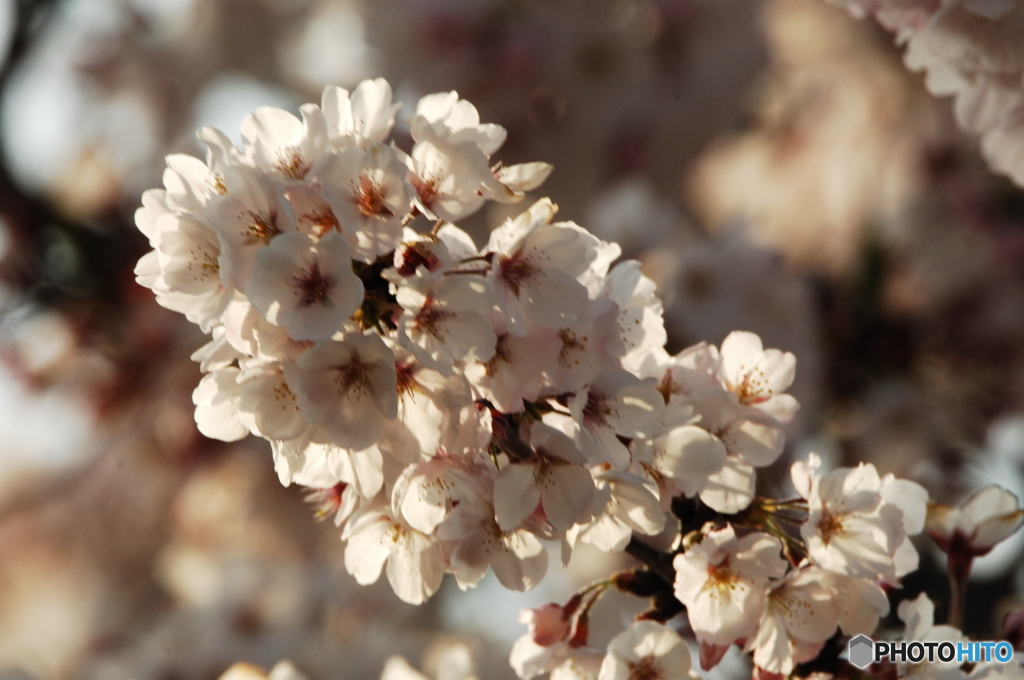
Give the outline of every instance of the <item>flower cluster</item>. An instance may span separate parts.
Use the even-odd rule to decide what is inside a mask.
[[[540,162],[505,167],[491,159],[506,137],[501,126],[481,124],[476,109],[453,92],[424,96],[407,122],[413,145],[408,153],[388,141],[399,109],[385,80],[364,81],[352,93],[329,86],[320,105],[303,105],[301,120],[282,110],[262,108],[243,122],[241,149],[215,129],[202,130],[208,161],[170,155],[162,189],[147,191],[136,220],[154,248],[137,266],[138,281],[213,337],[193,356],[205,374],[193,395],[200,432],[229,442],[253,434],[269,440],[280,481],[311,487],[318,514],[342,527],[346,568],[360,584],[377,581],[383,570],[399,598],[418,605],[435,593],[448,572],[464,590],[477,584],[490,568],[507,589],[534,587],[546,574],[549,554],[542,540],[560,541],[565,562],[579,543],[631,554],[645,564],[586,587],[568,601],[523,612],[529,630],[512,650],[511,663],[523,680],[548,671],[555,678],[694,678],[687,643],[665,623],[685,610],[705,668],[714,667],[734,642],[751,654],[761,676],[782,676],[817,655],[832,635],[871,633],[890,607],[882,585],[897,586],[919,559],[909,538],[925,529],[928,495],[922,487],[864,465],[824,472],[816,455],[791,466],[796,497],[782,502],[755,496],[757,470],[776,462],[784,448],[783,426],[799,409],[788,393],[797,365],[793,354],[765,347],[753,332],[732,332],[719,347],[701,343],[670,356],[655,284],[632,261],[616,262],[621,250],[572,223],[555,221],[556,206],[545,198],[494,230],[482,249],[456,223],[491,201],[515,202],[542,183],[552,168]],[[1022,521],[1015,497],[993,490],[957,510],[933,506],[929,527],[964,581],[972,559],[1018,528]],[[587,646],[591,607],[611,588],[651,599],[651,608],[602,651]],[[665,553],[635,537],[660,535],[668,527],[676,538]]]
[[[927,88],[935,95],[955,97],[955,117],[962,128],[980,136],[983,153],[993,169],[1010,177],[1019,185],[1024,186],[1024,44],[1020,37],[1024,29],[1024,4],[1016,0],[947,0],[940,2],[929,0],[831,0],[858,15],[873,14],[882,25],[896,33],[898,43],[906,45],[905,63],[911,70],[925,72]]]
[[[555,222],[556,205],[544,198],[494,231],[483,249],[454,224],[490,200],[514,202],[543,181],[552,168],[540,162],[504,167],[490,158],[506,138],[502,127],[480,123],[475,107],[450,92],[421,98],[408,124],[414,144],[409,154],[387,142],[398,107],[385,80],[365,81],[351,93],[329,86],[320,105],[304,105],[301,120],[284,111],[264,107],[243,121],[241,150],[213,128],[199,132],[209,149],[206,163],[186,155],[169,156],[163,189],[146,192],[136,221],[155,249],[142,258],[135,273],[162,305],[183,313],[213,338],[193,356],[206,374],[193,394],[200,431],[230,442],[251,433],[270,440],[280,481],[314,487],[323,512],[333,514],[347,541],[346,566],[361,584],[376,581],[384,567],[398,596],[419,604],[436,591],[447,570],[463,588],[475,585],[490,567],[507,588],[535,586],[547,569],[547,553],[539,539],[564,539],[566,560],[577,540],[620,551],[634,533],[662,532],[668,501],[677,493],[698,494],[715,509],[736,513],[752,500],[756,467],[771,463],[783,449],[779,420],[792,416],[797,404],[783,392],[792,380],[796,359],[776,350],[764,351],[753,333],[733,333],[720,350],[703,344],[668,357],[660,303],[635,261],[613,264],[621,251],[570,222]]]
[[[675,594],[687,608],[691,625],[706,651],[705,659],[719,659],[727,646],[739,640],[752,655],[757,667],[769,673],[789,675],[797,663],[812,660],[838,628],[846,635],[871,634],[889,609],[887,598],[879,583],[898,585],[900,577],[917,568],[917,553],[907,537],[922,532],[928,495],[921,486],[889,475],[880,478],[872,464],[820,473],[820,460],[812,454],[809,463],[797,462],[792,467],[793,484],[802,498],[787,503],[764,501],[760,530],[746,531],[740,537],[732,524],[721,528],[706,526],[699,541],[675,558]],[[780,528],[780,521],[797,525],[800,538]],[[786,512],[799,511],[797,518]]]
[[[644,614],[647,636],[670,633],[654,621],[666,621],[685,607],[691,628],[701,646],[701,664],[706,670],[715,666],[734,642],[750,653],[762,677],[790,675],[797,664],[814,659],[837,630],[848,636],[872,633],[890,607],[881,583],[897,587],[901,576],[917,568],[917,553],[907,538],[924,530],[927,494],[919,485],[887,475],[881,478],[871,464],[820,473],[820,460],[813,454],[809,462],[797,462],[792,467],[793,483],[801,497],[788,501],[754,500],[743,513],[710,521],[683,537],[672,558],[671,585],[620,574],[562,606],[550,605],[525,612],[521,620],[531,628],[514,647],[511,662],[524,680],[540,672],[566,668],[570,663],[578,676],[606,680],[600,653],[587,647],[584,620],[601,590],[612,587],[639,595],[655,595],[652,609]],[[677,606],[658,598],[668,586]],[[588,666],[601,668],[600,673],[579,671]],[[649,677],[686,677],[664,674]]]

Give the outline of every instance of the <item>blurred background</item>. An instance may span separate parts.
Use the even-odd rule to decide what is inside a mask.
[[[560,214],[621,245],[660,286],[672,351],[701,340],[719,344],[731,329],[749,330],[799,358],[795,393],[803,409],[789,430],[787,455],[761,481],[765,493],[788,494],[788,462],[814,450],[833,466],[863,461],[924,484],[938,501],[959,502],[970,491],[995,481],[1024,497],[1024,190],[987,171],[973,139],[956,129],[948,102],[929,96],[919,75],[907,72],[888,32],[817,0],[0,0],[0,553],[0,679],[212,680],[238,659],[268,666],[287,657],[314,680],[377,677],[387,655],[402,654],[428,670],[438,649],[454,639],[469,644],[482,677],[511,678],[507,650],[525,629],[514,620],[519,608],[567,598],[575,587],[615,566],[599,553],[580,556],[529,594],[508,594],[489,576],[477,590],[461,594],[451,581],[424,607],[405,605],[382,583],[362,589],[345,573],[338,529],[315,521],[301,489],[279,486],[265,440],[215,443],[195,431],[190,395],[201,375],[188,356],[205,341],[197,329],[134,283],[133,267],[148,245],[132,222],[143,189],[159,185],[166,153],[203,154],[193,132],[209,124],[237,139],[241,118],[262,104],[295,110],[331,83],[351,88],[362,78],[384,76],[406,104],[434,91],[456,90],[509,132],[500,160],[553,162],[556,170],[541,191],[560,205]],[[978,562],[968,601],[967,633],[996,636],[1006,613],[1024,608],[1023,534]],[[923,571],[906,579],[905,595],[927,590],[943,611],[947,595],[942,556],[921,541]],[[610,597],[593,641],[606,641],[643,604]],[[492,204],[470,222],[478,241],[516,208]],[[743,677],[742,664],[726,662],[716,677]]]

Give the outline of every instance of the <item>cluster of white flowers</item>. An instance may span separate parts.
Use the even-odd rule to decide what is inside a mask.
[[[701,646],[701,665],[707,669],[715,666],[734,642],[740,644],[763,674],[789,675],[799,663],[814,659],[838,629],[845,635],[871,634],[890,607],[881,584],[898,585],[900,577],[917,568],[917,554],[907,537],[924,529],[927,494],[919,485],[889,476],[880,478],[871,464],[820,474],[818,457],[812,455],[810,463],[793,464],[793,483],[803,498],[779,503],[760,499],[739,520],[709,522],[685,538],[673,561],[675,598],[686,608],[690,626]],[[564,669],[570,664],[577,676],[610,680],[604,670],[608,658],[582,644],[577,622],[590,606],[574,599],[564,607],[553,605],[525,611],[522,619],[530,628],[513,649],[512,663],[524,680],[540,672]],[[665,627],[648,620],[643,629],[648,637],[667,633]],[[640,592],[628,582],[609,583],[629,592]],[[800,531],[783,531],[780,522],[792,522]],[[666,674],[648,677],[686,677]],[[586,667],[602,671],[585,673]]]
[[[137,265],[138,281],[213,337],[194,356],[205,375],[193,394],[200,431],[230,442],[252,433],[270,441],[279,480],[313,488],[320,515],[333,517],[346,541],[345,566],[360,584],[375,582],[383,570],[399,598],[420,604],[437,591],[447,571],[463,589],[476,585],[489,569],[509,589],[533,588],[548,570],[547,540],[560,541],[565,562],[580,541],[606,551],[628,551],[647,565],[585,588],[568,602],[523,612],[530,630],[513,648],[511,663],[524,680],[546,671],[556,678],[694,678],[687,644],[663,623],[686,608],[706,668],[714,666],[733,642],[741,644],[764,673],[785,674],[816,655],[838,628],[848,635],[872,632],[889,607],[881,583],[893,585],[918,565],[909,537],[925,528],[926,491],[914,483],[879,476],[871,464],[822,474],[817,457],[793,465],[794,500],[776,501],[755,497],[756,470],[774,463],[784,449],[783,425],[799,408],[787,391],[795,376],[795,356],[763,345],[754,333],[734,332],[718,348],[703,342],[670,357],[655,287],[632,260],[614,264],[621,251],[570,222],[555,222],[555,204],[544,198],[496,229],[482,249],[455,224],[490,200],[515,202],[543,182],[552,168],[541,162],[505,167],[491,159],[506,137],[502,127],[480,123],[476,109],[453,92],[423,97],[408,122],[414,145],[408,154],[387,141],[399,109],[385,80],[360,83],[353,93],[328,86],[321,106],[303,105],[302,120],[278,109],[262,108],[243,122],[241,150],[215,129],[200,132],[209,149],[207,162],[183,155],[168,156],[163,189],[147,191],[136,220],[154,248]],[[652,609],[601,652],[586,645],[590,607],[611,587],[652,598]],[[655,535],[685,516],[677,500],[702,517],[694,527],[684,521],[669,554],[638,542],[634,534]],[[1021,523],[1003,498],[999,517],[1004,534]],[[932,530],[971,531],[970,523],[951,516]]]
[[[906,46],[905,63],[912,70],[925,72],[927,88],[936,96],[954,96],[956,118],[961,127],[980,136],[983,153],[993,169],[1010,177],[1019,185],[1024,186],[1024,39],[1024,2],[1014,0],[830,0],[860,16],[872,13],[882,25],[896,33],[898,43]]]
[[[726,342],[721,357],[712,346],[668,358],[659,300],[634,261],[611,266],[620,251],[570,222],[554,222],[555,205],[545,198],[494,231],[482,250],[455,223],[490,200],[517,201],[551,172],[544,163],[492,167],[490,156],[505,141],[502,127],[480,123],[475,107],[450,92],[422,98],[409,124],[415,144],[409,154],[387,143],[397,109],[386,81],[365,81],[352,93],[329,86],[321,106],[303,105],[301,121],[283,110],[264,108],[244,120],[242,150],[212,128],[199,133],[209,148],[207,163],[182,155],[169,156],[164,189],[147,191],[136,221],[155,247],[137,265],[138,281],[154,290],[160,304],[183,313],[214,338],[194,355],[206,374],[193,396],[201,432],[230,442],[252,433],[270,440],[281,481],[326,489],[349,544],[346,567],[362,583],[375,581],[384,566],[399,597],[418,604],[436,591],[446,570],[465,588],[474,585],[490,566],[509,589],[530,588],[544,576],[548,556],[538,538],[565,537],[567,554],[577,540],[621,550],[634,530],[657,534],[665,525],[656,482],[663,477],[719,500],[716,507],[740,509],[753,497],[753,468],[778,456],[782,440],[770,411],[792,411],[796,404],[775,394],[792,381],[793,356],[761,351],[757,337],[743,333]],[[696,401],[681,393],[680,379],[699,384]],[[696,408],[705,421],[691,426]]]

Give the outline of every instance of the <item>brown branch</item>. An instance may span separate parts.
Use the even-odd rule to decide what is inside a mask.
[[[642,563],[652,572],[664,580],[670,588],[674,585],[675,573],[672,563],[672,556],[654,548],[633,536],[625,548],[625,552]]]

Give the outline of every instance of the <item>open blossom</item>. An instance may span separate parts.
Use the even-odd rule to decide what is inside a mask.
[[[439,454],[432,459],[408,466],[394,483],[391,500],[393,513],[412,527],[426,534],[432,534],[457,504],[463,501],[473,503],[480,472],[458,456]]]
[[[555,334],[540,332],[530,332],[524,336],[517,336],[508,332],[498,332],[492,357],[486,362],[470,362],[465,369],[465,374],[479,394],[503,412],[521,412],[526,401],[535,401],[540,395],[545,383],[545,375],[553,371],[561,343]]]
[[[460,98],[455,91],[444,93],[437,93],[425,96],[417,103],[415,115],[411,123],[411,131],[414,139],[418,140],[422,139],[427,129],[439,136],[446,136],[454,142],[471,142],[478,147],[481,152],[489,156],[496,152],[505,141],[507,134],[503,127],[493,124],[481,124],[478,111],[469,101]]]
[[[289,218],[289,214],[266,172],[247,166],[230,166],[225,169],[223,178],[219,178],[224,190],[210,198],[205,210],[209,223],[216,231],[221,244],[223,263],[239,290],[244,291],[252,275],[257,255],[275,236],[295,230],[295,225]]]
[[[527,633],[519,638],[513,646],[510,655],[510,664],[521,680],[530,680],[534,677],[543,673],[550,673],[551,680],[596,680],[605,654],[591,647],[570,645],[566,642],[560,642],[547,646],[542,646],[535,642],[531,634]]]
[[[664,404],[662,397],[648,381],[641,380],[625,370],[620,369],[602,373],[591,382],[589,388],[578,392],[568,405],[578,429],[576,438],[581,451],[592,464],[606,462],[623,469],[629,464],[630,453],[619,438],[650,438],[658,432],[663,422]]]
[[[412,604],[421,604],[440,587],[444,572],[440,543],[436,538],[422,533],[394,519],[384,509],[369,507],[355,512],[346,525],[341,538],[348,541],[345,553],[345,566],[361,585],[375,582],[386,564],[387,577],[395,592],[401,599]]]
[[[784,393],[794,380],[796,359],[793,354],[775,349],[764,350],[760,338],[753,333],[736,331],[728,335],[721,345],[721,361],[718,374],[724,385],[737,396],[741,404],[759,409],[783,422],[790,420],[798,409],[796,399]]]
[[[728,524],[725,528],[708,531],[700,543],[695,544],[674,559],[673,566],[676,570],[675,595],[686,606],[691,626],[700,641],[715,645],[728,645],[755,632],[765,608],[770,581],[783,577],[788,564],[781,556],[782,547],[778,539],[765,533],[752,533],[738,539],[733,527]]]
[[[577,320],[588,299],[587,288],[576,278],[584,273],[597,256],[599,240],[570,223],[550,224],[557,209],[549,200],[542,200],[514,220],[510,220],[492,233],[486,249],[495,253],[491,269],[500,308],[507,318],[509,330],[516,335],[526,335],[528,320],[549,328],[564,328]]]
[[[456,359],[486,363],[494,356],[497,337],[490,321],[482,312],[491,308],[493,295],[486,279],[476,276],[451,276],[438,279],[424,276],[407,278],[397,290],[396,298],[405,311],[398,322],[399,340],[422,364],[446,374],[450,373]]]
[[[775,585],[768,591],[765,610],[759,623],[757,634],[747,640],[746,649],[753,651],[753,659],[757,667],[774,674],[790,675],[795,664],[813,659],[835,631],[842,614],[835,593],[824,584],[829,573],[812,566],[806,566],[790,572],[785,579]]]
[[[328,143],[327,122],[322,110],[314,104],[305,104],[300,109],[301,121],[287,111],[271,107],[261,107],[242,122],[242,139],[247,158],[253,165],[278,172],[286,178],[297,181],[302,179],[319,158]]]
[[[794,379],[795,360],[791,354],[772,349],[763,350],[760,338],[753,333],[735,332],[726,337],[721,354],[715,346],[702,343],[686,349],[675,356],[647,361],[640,374],[654,378],[667,406],[666,429],[653,439],[653,449],[642,463],[671,495],[699,496],[703,503],[719,512],[733,514],[746,509],[753,500],[757,480],[756,469],[770,465],[781,455],[785,443],[782,422],[792,417],[798,407],[796,401],[784,391]]]
[[[525,590],[535,587],[546,574],[548,564],[548,553],[536,535],[525,528],[518,528],[507,531],[502,530],[495,518],[496,514],[492,503],[485,499],[487,488],[481,488],[481,497],[458,504],[438,527],[437,535],[444,544],[446,556],[458,583],[464,589],[476,585],[490,567],[501,584],[510,590]]]
[[[344,234],[350,241],[354,258],[364,262],[372,262],[379,256],[393,251],[401,239],[403,217],[410,211],[410,190],[405,181],[404,169],[398,156],[391,147],[378,143],[366,149],[356,146],[345,148],[321,164],[316,173],[325,198],[338,218]]]
[[[261,276],[251,279],[246,292],[254,307],[271,323],[285,328],[292,339],[300,340],[327,341],[333,336],[361,305],[363,298],[363,284],[354,274],[349,263],[349,248],[338,232],[329,232],[315,242],[302,233],[293,232],[276,237],[256,257]]]
[[[154,291],[158,303],[167,308],[185,314],[188,319],[208,330],[226,308],[233,294],[233,286],[227,268],[221,258],[221,245],[215,231],[201,221],[165,212],[153,221],[149,234],[151,244],[155,249],[141,259],[135,270],[138,283]],[[158,207],[161,199],[147,192]]]
[[[678,633],[664,625],[650,621],[640,621],[632,624],[628,629],[611,640],[608,646],[608,652],[601,666],[598,680],[636,680],[640,678],[647,680],[696,680],[700,677],[693,670],[688,646]]]
[[[934,625],[935,606],[926,593],[921,593],[915,600],[902,600],[897,610],[898,617],[906,624],[903,641],[937,642],[948,641],[956,644],[967,639],[959,629],[949,625]],[[938,680],[964,680],[967,675],[960,670],[961,663],[956,660],[945,662],[938,658],[913,665],[904,663],[900,664],[902,673],[924,679],[931,678]]]
[[[831,571],[826,571],[821,583],[835,594],[834,600],[839,608],[839,626],[844,634],[852,637],[859,634],[870,635],[875,631],[881,618],[889,614],[889,602],[885,590],[872,579],[850,577]]]
[[[731,514],[747,508],[753,499],[756,481],[755,468],[771,465],[783,451],[784,439],[779,422],[755,409],[747,408],[737,403],[734,394],[722,390],[709,389],[699,391],[686,400],[699,420],[697,425],[705,434],[700,436],[688,429],[689,439],[675,448],[666,447],[659,460],[663,470],[677,481],[678,488],[688,496],[699,495],[702,501],[717,511]],[[700,463],[692,467],[684,463],[700,457]]]
[[[841,468],[821,476],[818,470],[822,461],[813,453],[808,462],[797,461],[792,468],[793,484],[799,494],[808,501],[809,515],[801,530],[811,561],[822,568],[855,577],[879,578],[895,584],[901,575],[917,568],[917,554],[907,537],[923,530],[927,492],[917,484],[888,476],[880,479],[873,465],[862,464],[856,468]]]
[[[379,338],[371,335],[352,334],[341,341],[334,341],[310,348],[294,365],[286,365],[286,376],[295,389],[300,410],[309,423],[321,425],[338,445],[359,450],[374,443],[383,433],[386,421],[397,414],[397,393],[394,354]]]
[[[396,113],[401,107],[401,102],[392,102],[392,91],[390,85],[382,78],[362,81],[351,94],[345,89],[329,85],[323,91],[321,107],[327,123],[328,135],[333,145],[343,147],[353,144],[363,146],[373,142],[382,142],[386,140],[394,123]]]
[[[965,551],[974,557],[986,554],[998,543],[1014,533],[1024,524],[1024,510],[1020,509],[1018,500],[1014,494],[996,485],[992,485],[974,494],[957,508],[938,504],[929,505],[926,526],[929,534],[945,552]]]
[[[664,529],[666,522],[665,514],[661,507],[657,489],[652,482],[636,475],[616,470],[601,470],[592,473],[597,487],[589,510],[594,519],[587,521],[580,521],[567,531],[566,540],[571,548],[578,542],[586,543],[606,552],[619,551],[624,549],[635,532],[645,535],[657,535]]]
[[[568,436],[543,423],[535,423],[531,429],[530,443],[536,454],[532,459],[511,464],[501,470],[495,480],[494,498],[496,519],[503,532],[515,529],[542,503],[546,518],[557,531],[566,531],[575,524],[589,507],[595,490],[590,471],[583,465],[584,459]]]

